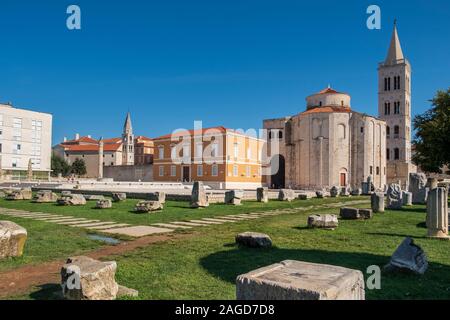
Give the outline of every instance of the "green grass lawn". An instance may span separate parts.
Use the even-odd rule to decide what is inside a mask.
[[[117,280],[120,284],[140,290],[140,299],[235,299],[235,280],[238,275],[263,266],[289,259],[336,265],[361,270],[367,276],[365,272],[368,266],[375,265],[382,267],[387,263],[392,254],[405,237],[410,236],[425,250],[430,264],[428,272],[423,276],[408,274],[382,274],[381,290],[366,290],[367,299],[450,299],[450,241],[427,239],[424,225],[425,215],[424,206],[415,206],[401,211],[388,211],[384,214],[376,214],[372,220],[362,221],[340,221],[340,227],[334,231],[312,230],[306,228],[307,217],[311,212],[285,215],[197,229],[188,237],[154,245],[131,252],[125,255],[110,257],[118,262]],[[270,249],[248,249],[235,246],[234,237],[237,232],[254,231],[268,233],[274,241],[274,247]],[[51,297],[51,289],[58,289],[56,285],[42,290],[37,290],[19,298],[28,299],[43,299]],[[327,213],[337,213],[338,209],[321,210]]]
[[[218,216],[272,210],[282,208],[290,208],[301,207],[326,203],[340,202],[367,199],[362,197],[353,197],[349,198],[341,198],[311,199],[307,201],[298,200],[291,202],[270,201],[268,204],[259,203],[255,201],[245,201],[242,206],[235,207],[223,204],[212,204],[208,208],[200,209],[191,209],[188,202],[176,201],[167,201],[163,210],[147,214],[137,214],[133,212],[134,207],[138,200],[131,199],[118,203],[113,203],[113,208],[102,210],[94,209],[96,202],[91,200],[84,206],[78,206],[66,207],[51,203],[49,204],[37,204],[30,201],[8,201],[0,198],[0,207],[19,209],[29,211],[51,213],[104,221],[111,221],[136,225],[145,225],[156,223],[195,219]]]

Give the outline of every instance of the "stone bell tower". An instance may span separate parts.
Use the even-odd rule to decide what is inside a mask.
[[[394,23],[394,28],[387,56],[385,61],[379,64],[378,71],[378,103],[379,117],[387,122],[386,139],[387,150],[386,148],[387,164],[386,172],[387,178],[387,183],[398,183],[400,180],[402,188],[407,189],[409,178],[409,173],[417,171],[415,167],[411,162],[411,66],[408,60],[404,57],[398,34],[396,21]]]
[[[134,165],[134,138],[131,120],[131,116],[128,112],[127,115],[124,126],[122,137],[123,148],[122,153],[122,165]]]

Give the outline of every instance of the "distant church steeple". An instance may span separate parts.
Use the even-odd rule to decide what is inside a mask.
[[[386,65],[392,65],[396,64],[399,60],[403,60],[404,58],[403,52],[401,46],[398,34],[396,20],[394,23],[394,28],[392,36],[388,53],[385,62]]]
[[[131,119],[131,115],[128,111],[124,125],[122,137],[123,146],[122,155],[122,165],[134,165],[134,138]]]

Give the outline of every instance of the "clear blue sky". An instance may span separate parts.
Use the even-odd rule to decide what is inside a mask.
[[[204,120],[204,127],[222,125],[232,128],[260,128],[263,119],[295,114],[304,110],[306,96],[322,89],[330,83],[334,88],[351,93],[353,109],[377,115],[377,63],[385,59],[392,30],[392,21],[397,18],[403,50],[413,67],[413,114],[423,112],[437,89],[450,87],[450,2],[446,0],[436,1],[373,1],[353,0],[339,1],[197,0],[109,1],[103,0],[47,1],[0,0],[1,53],[0,58],[0,101],[12,101],[16,106],[49,112],[54,115],[54,143],[76,134],[110,137],[120,135],[126,111],[131,110],[135,133],[152,137],[168,133],[177,128],[191,128],[194,120]],[[69,31],[66,27],[66,7],[75,3],[82,8],[82,31]],[[382,11],[382,30],[366,29],[366,8],[371,4],[378,4]]]

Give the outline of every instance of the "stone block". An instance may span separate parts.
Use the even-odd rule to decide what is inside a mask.
[[[411,272],[419,274],[424,274],[428,267],[428,263],[427,258],[424,252],[418,245],[414,244],[413,240],[408,237],[402,243],[397,249],[394,253],[388,265],[385,266],[385,270],[390,272],[395,271],[404,271]]]
[[[334,198],[339,196],[340,192],[339,188],[335,186],[333,186],[330,190],[330,196]]]
[[[338,217],[335,215],[330,215],[326,214],[328,215],[312,215],[308,217],[308,227],[311,228],[329,229],[333,230],[338,227],[339,223],[338,221]]]
[[[33,199],[33,202],[38,203],[56,203],[58,199],[58,197],[56,194],[49,190],[43,190],[37,192]]]
[[[147,213],[156,211],[163,210],[163,204],[162,204],[157,201],[141,201],[137,203],[135,207],[135,212],[138,213]]]
[[[257,201],[259,202],[268,203],[269,201],[269,194],[268,188],[258,188],[257,191]]]
[[[412,193],[404,191],[402,193],[403,206],[412,206],[413,202],[412,200],[413,196]]]
[[[426,204],[428,195],[428,188],[426,187],[427,181],[426,175],[423,173],[411,173],[409,179],[409,190],[412,194],[412,203],[417,204]]]
[[[385,200],[384,193],[372,193],[371,198],[371,207],[374,213],[383,213],[385,210]]]
[[[61,270],[61,283],[64,297],[69,300],[112,300],[116,299],[119,288],[115,280],[115,276],[117,265],[115,261],[103,262],[87,257],[82,256],[80,257],[69,258]]]
[[[427,210],[426,223],[428,230],[428,237],[435,238],[439,238],[448,239],[448,230],[449,226],[448,221],[448,192],[446,188],[438,187],[429,192],[427,204]]]
[[[86,204],[86,200],[83,195],[79,194],[70,194],[66,196],[62,196],[62,197],[58,199],[57,203],[60,205],[65,206],[79,206],[84,205]]]
[[[195,182],[193,186],[191,197],[191,202],[190,204],[191,208],[204,208],[209,206],[208,197],[207,197],[205,189],[202,182]]]
[[[154,192],[156,193],[151,193],[147,195],[148,200],[155,201],[156,201],[162,204],[165,204],[166,200],[166,193],[164,192]]]
[[[112,193],[112,198],[114,202],[118,202],[125,201],[127,198],[127,194],[125,193]]]
[[[235,205],[241,205],[241,202],[244,196],[244,191],[242,190],[230,190],[232,191],[227,191],[225,194],[225,202],[226,204]]]
[[[101,200],[97,201],[96,206],[97,209],[107,209],[112,208],[112,201],[109,199],[104,199],[106,200]]]
[[[286,201],[290,202],[294,200],[295,198],[295,194],[294,190],[290,189],[282,189],[279,191],[278,200],[282,201]]]
[[[243,275],[238,276],[236,282],[236,290],[237,300],[365,300],[364,279],[361,271],[336,266],[310,263],[298,261],[287,260],[285,261],[255,270]]]
[[[0,221],[0,259],[12,257],[19,257],[23,255],[23,251],[27,238],[27,230],[20,226],[15,223],[8,221]]]
[[[235,239],[236,243],[240,245],[252,248],[267,248],[272,246],[272,241],[270,237],[268,235],[260,233],[250,232],[246,232],[244,233],[238,234]]]

